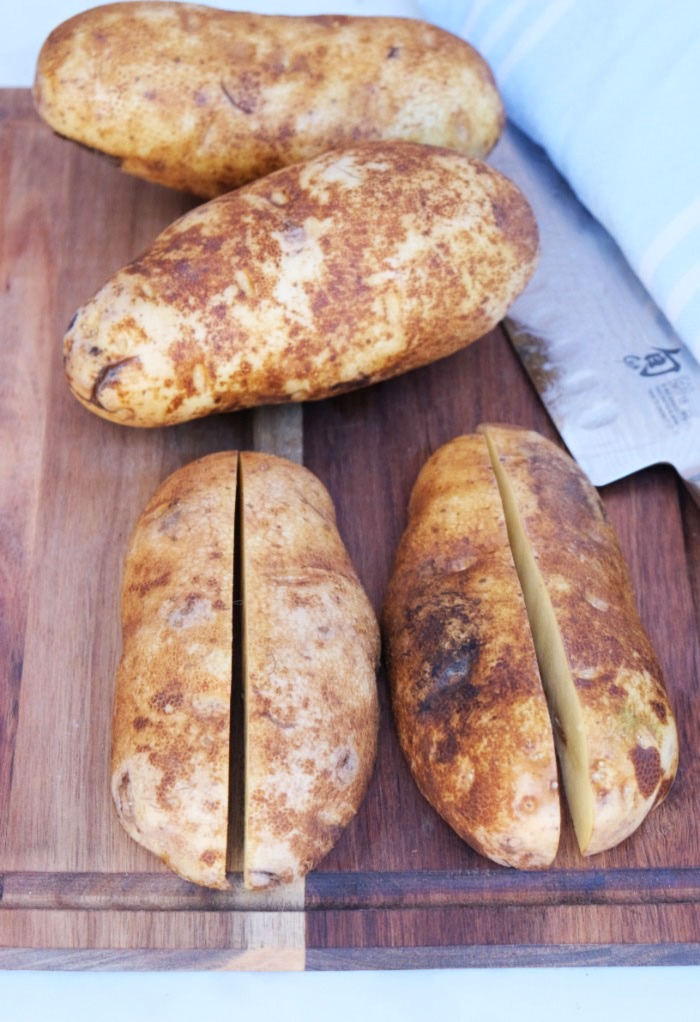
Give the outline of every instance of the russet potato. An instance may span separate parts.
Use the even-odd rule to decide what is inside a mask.
[[[39,57],[33,94],[38,112],[57,133],[116,158],[124,171],[209,199],[292,163],[302,162],[323,152],[365,140],[400,139],[450,147],[471,156],[484,157],[495,144],[503,123],[503,108],[487,64],[467,43],[431,25],[406,19],[344,16],[284,17],[225,11],[186,3],[115,3],[83,12],[57,27],[46,40]]]
[[[113,725],[112,792],[118,815],[128,833],[184,878],[207,887],[226,889],[228,815],[242,808],[229,805],[230,759],[244,759],[244,883],[253,890],[299,880],[329,851],[362,802],[375,761],[378,727],[376,677],[380,629],[337,530],[333,502],[324,487],[307,469],[283,459],[253,452],[222,452],[185,466],[164,481],[135,526],[126,559],[122,606],[123,648],[117,676]],[[231,749],[231,702],[245,697],[243,748]],[[242,572],[243,624],[234,634],[234,545],[236,570]],[[233,666],[242,662],[243,679]],[[241,516],[236,540],[235,515]]]
[[[559,812],[552,744],[556,746],[565,793],[581,852],[592,856],[627,839],[666,794],[678,768],[678,737],[660,666],[640,620],[627,567],[596,490],[569,456],[539,434],[514,427],[483,425],[477,435],[457,438],[436,452],[422,470],[411,497],[408,526],[398,551],[383,614],[394,713],[400,741],[420,789],[446,820],[474,848],[498,862],[523,867],[547,865],[557,850]]]
[[[132,426],[170,425],[213,413],[265,404],[323,398],[413,369],[457,351],[493,328],[532,275],[538,255],[538,234],[531,210],[516,186],[487,165],[444,149],[405,142],[371,143],[332,152],[281,171],[193,210],[165,230],[141,256],[118,273],[76,313],[64,340],[65,372],[74,394],[86,407],[106,419]]]

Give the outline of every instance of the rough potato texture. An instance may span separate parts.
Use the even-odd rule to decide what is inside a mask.
[[[78,399],[99,416],[133,426],[160,426],[255,405],[322,398],[410,370],[447,355],[486,333],[498,322],[534,271],[538,247],[536,224],[525,199],[511,182],[483,163],[443,149],[402,142],[372,143],[323,155],[310,162],[285,169],[190,212],[163,232],[141,257],[116,274],[74,317],[63,344],[67,378]]]
[[[584,854],[591,855],[618,844],[637,828],[651,808],[665,797],[677,770],[678,742],[673,713],[664,688],[661,668],[638,615],[631,580],[617,540],[595,488],[568,455],[536,432],[488,425],[488,429],[515,492],[525,530],[552,603],[582,711],[588,750],[590,781],[595,798],[593,833]]]
[[[282,167],[361,140],[400,139],[444,146],[481,158],[495,145],[503,123],[502,106],[491,73],[482,58],[466,43],[435,27],[416,21],[390,18],[286,17],[227,12],[192,4],[153,3],[112,4],[77,15],[51,32],[40,53],[34,90],[37,110],[56,132],[117,158],[124,170],[159,183],[211,198]]]
[[[250,888],[264,888],[303,877],[329,851],[362,802],[375,760],[378,731],[378,704],[375,675],[379,657],[379,635],[376,619],[337,531],[333,503],[321,483],[305,468],[269,455],[243,452],[241,459],[244,575],[246,788],[245,811],[244,882]]]
[[[411,496],[408,526],[400,543],[384,609],[383,620],[395,720],[402,747],[421,792],[461,837],[482,854],[502,864],[524,868],[544,867],[553,861],[559,841],[560,815],[556,762],[550,722],[523,599],[510,550],[501,503],[485,440],[476,436],[459,437],[436,452],[421,471]]]
[[[166,480],[146,507],[133,533],[127,557],[122,596],[123,651],[117,677],[113,727],[112,792],[120,819],[130,836],[163,859],[175,872],[196,883],[217,888],[228,888],[225,872],[228,812],[230,716],[232,674],[233,548],[237,453],[215,454],[183,467]]]

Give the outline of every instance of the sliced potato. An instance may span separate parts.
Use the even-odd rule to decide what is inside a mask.
[[[126,560],[122,602],[123,650],[117,676],[113,725],[112,792],[120,820],[132,838],[162,858],[175,872],[196,883],[215,888],[229,888],[225,875],[228,813],[231,686],[232,682],[234,515],[237,462],[236,451],[207,456],[177,471],[163,483],[142,514],[133,533]]]
[[[554,732],[567,798],[581,851],[588,856],[617,845],[638,827],[650,809],[665,796],[677,769],[678,743],[673,714],[664,688],[660,666],[638,616],[628,570],[597,493],[580,469],[565,453],[537,433],[488,425],[481,428],[487,439],[504,504],[510,540],[527,607],[543,679],[555,724]]]
[[[503,123],[503,109],[491,73],[482,58],[465,42],[435,27],[418,21],[390,18],[284,17],[225,11],[186,3],[115,3],[83,12],[58,26],[47,39],[39,56],[34,91],[37,110],[56,132],[116,158],[126,172],[210,198],[290,164],[301,162],[328,150],[365,140],[401,139],[445,146],[481,158],[494,146]]]
[[[638,616],[628,570],[595,488],[567,454],[538,434],[508,426],[483,425],[476,436],[459,437],[436,452],[421,471],[410,500],[408,526],[400,544],[383,614],[396,725],[407,760],[424,795],[467,842],[493,860],[515,866],[547,865],[555,855],[558,833],[558,800],[551,748],[553,735],[578,842],[584,855],[596,854],[626,839],[668,792],[678,765],[678,737],[659,664]],[[545,693],[533,664],[533,640]],[[554,726],[545,713],[545,695]]]
[[[556,762],[551,728],[522,596],[509,546],[499,494],[484,437],[459,437],[436,452],[421,471],[411,496],[408,525],[398,551],[383,614],[394,713],[401,745],[421,791],[460,836],[481,853],[502,864],[526,868],[548,866],[558,847],[560,817]]]
[[[141,257],[115,275],[74,317],[64,341],[65,370],[73,392],[93,413],[133,427],[169,425],[213,413],[265,404],[323,398],[419,367],[462,348],[494,327],[533,273],[539,244],[532,212],[516,186],[486,165],[448,150],[402,142],[372,143],[330,153],[284,170],[193,210],[163,232]]]
[[[257,890],[301,878],[329,851],[362,802],[375,760],[378,729],[378,704],[375,675],[379,654],[378,624],[338,533],[332,501],[321,483],[306,469],[274,456],[248,452],[241,455],[241,494],[245,655],[245,804],[244,883]]]
[[[247,888],[260,889],[299,879],[329,851],[363,799],[374,763],[378,729],[378,703],[375,674],[379,656],[379,627],[338,533],[332,501],[321,483],[302,466],[264,454],[229,452],[210,456],[179,470],[163,483],[139,519],[128,551],[123,592],[123,652],[118,671],[113,726],[112,789],[119,817],[128,833],[187,880],[224,890],[229,806],[232,677],[240,648],[244,660],[245,733],[244,878]],[[234,518],[238,513],[242,527],[236,557],[243,571],[243,635],[233,633]]]

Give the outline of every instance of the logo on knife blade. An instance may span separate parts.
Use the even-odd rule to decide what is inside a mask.
[[[668,373],[681,371],[682,367],[680,362],[674,356],[680,352],[680,347],[669,349],[656,347],[644,356],[632,355],[625,356],[623,360],[624,364],[635,371],[639,371],[639,375],[647,377],[664,375]]]

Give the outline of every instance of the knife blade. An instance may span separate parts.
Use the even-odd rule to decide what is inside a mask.
[[[654,464],[669,463],[677,469],[700,506],[700,365],[673,330],[630,267],[614,240],[583,206],[543,151],[510,123],[490,159],[494,166],[517,184],[533,208],[540,229],[541,258],[532,281],[512,306],[504,327],[568,449],[597,487]]]

